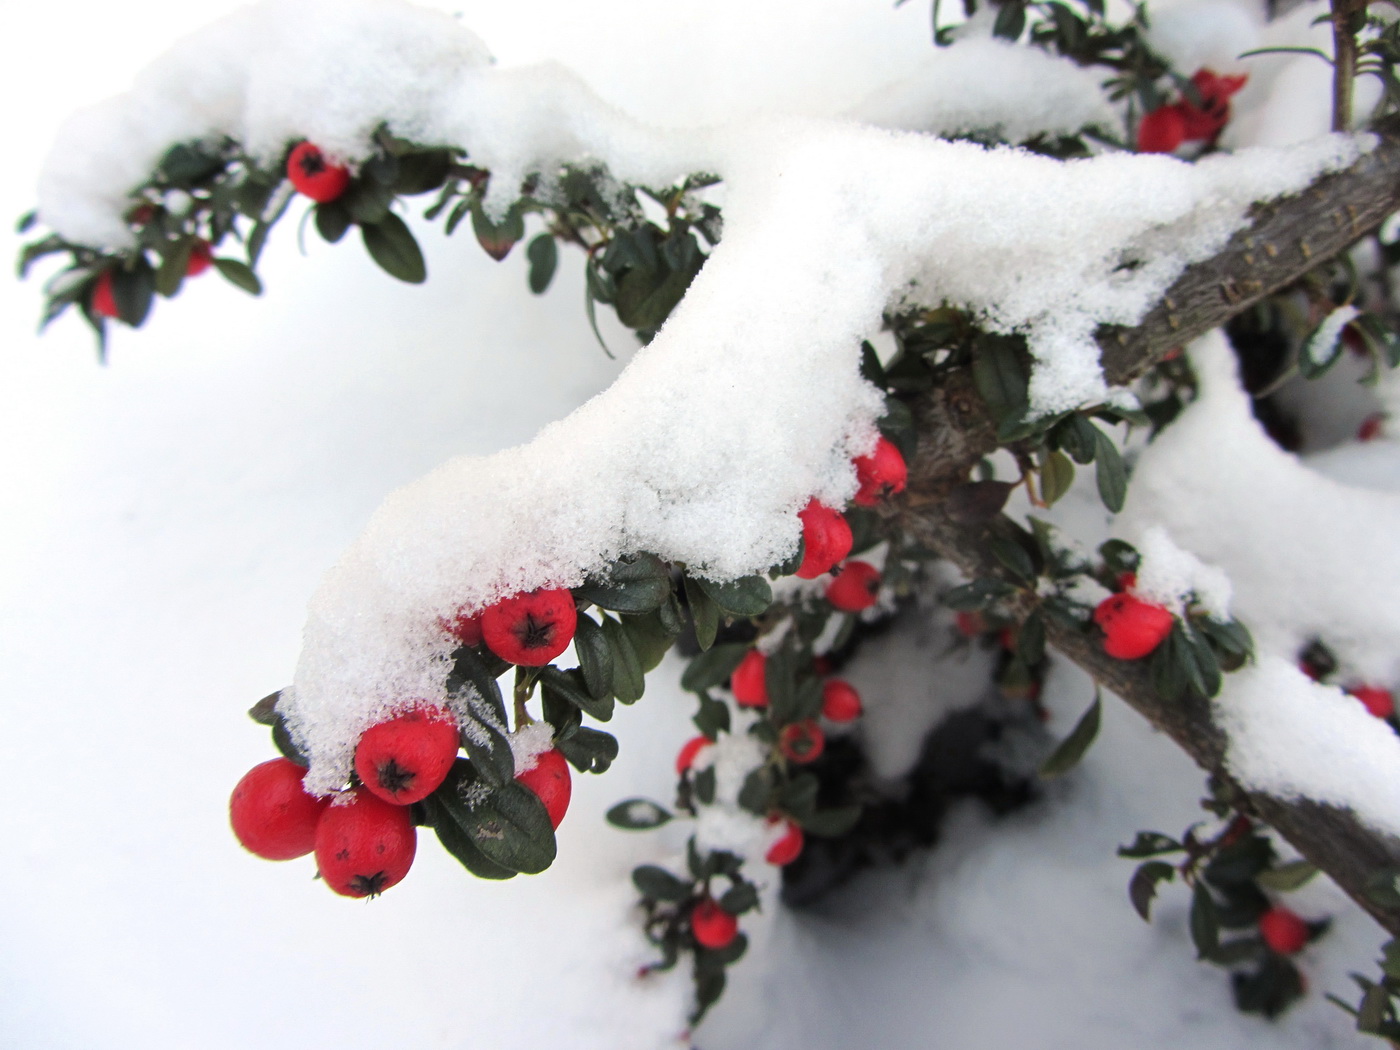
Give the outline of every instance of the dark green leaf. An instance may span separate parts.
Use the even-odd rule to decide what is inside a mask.
[[[751,575],[720,584],[701,577],[694,578],[696,582],[722,610],[734,615],[751,617],[760,615],[767,610],[772,601],[771,585],[762,575]]]
[[[639,614],[655,611],[667,601],[671,594],[671,578],[668,566],[654,555],[643,552],[617,561],[603,578],[591,578],[583,585],[574,589],[575,595],[606,609],[624,613]]]
[[[1174,880],[1175,870],[1171,864],[1161,861],[1148,861],[1137,868],[1129,884],[1129,896],[1134,908],[1143,920],[1150,922],[1150,912],[1151,904],[1155,897],[1159,883]]]
[[[1099,548],[1099,552],[1110,572],[1117,574],[1136,571],[1140,561],[1140,556],[1136,549],[1125,541],[1117,539],[1110,539],[1102,544]]]
[[[1279,892],[1292,892],[1302,887],[1318,873],[1318,869],[1307,860],[1298,859],[1261,872],[1257,875],[1257,882],[1265,888]]]
[[[728,706],[721,701],[714,699],[704,692],[699,692],[699,707],[692,720],[699,732],[713,740],[717,738],[719,732],[731,730],[730,712]]]
[[[391,185],[373,179],[362,178],[352,182],[346,191],[337,200],[354,222],[363,226],[377,225],[390,215],[395,196]]]
[[[704,805],[712,805],[715,799],[716,783],[716,769],[712,766],[708,766],[694,775],[693,788],[697,801]]]
[[[1036,665],[1044,658],[1045,652],[1046,637],[1044,619],[1038,611],[1031,613],[1021,625],[1016,635],[1017,645],[1017,654],[1023,662],[1030,666]]]
[[[849,805],[819,810],[798,821],[806,832],[817,837],[840,838],[850,833],[859,821],[863,808],[858,805]]]
[[[716,640],[721,615],[719,607],[697,583],[687,576],[682,581],[698,645],[702,651],[709,650]]]
[[[617,621],[607,616],[602,622],[602,631],[612,652],[612,689],[620,703],[631,704],[642,697],[645,687],[645,679],[640,660],[627,633]]]
[[[640,798],[632,798],[618,803],[607,811],[606,818],[612,825],[628,830],[649,830],[663,825],[674,818],[670,812],[651,800]]]
[[[416,284],[426,281],[426,265],[421,251],[412,233],[402,219],[392,212],[386,212],[383,218],[376,222],[361,225],[361,234],[365,247],[373,260],[387,273],[404,282]]]
[[[556,242],[550,233],[541,233],[531,240],[527,248],[527,258],[529,265],[528,282],[531,292],[535,294],[543,294],[548,287],[557,268],[558,252]]]
[[[1192,940],[1196,948],[1198,959],[1211,958],[1217,951],[1219,944],[1219,928],[1215,903],[1206,886],[1199,881],[1194,885],[1189,917],[1189,924]]]
[[[611,719],[614,709],[613,697],[610,691],[598,697],[586,684],[586,678],[582,671],[562,671],[551,665],[541,669],[538,680],[544,695],[568,703],[593,718],[605,722]],[[607,642],[600,628],[597,633],[606,647]],[[608,658],[611,662],[612,652],[608,645]],[[580,616],[580,622],[587,617]]]
[[[1077,765],[1097,736],[1100,724],[1101,703],[1098,696],[1081,717],[1073,730],[1041,766],[1039,772],[1041,777],[1048,778],[1060,776]]]
[[[220,275],[243,291],[255,296],[260,295],[262,291],[262,285],[260,280],[250,267],[234,259],[217,257],[212,260]]]
[[[341,240],[352,224],[351,215],[339,200],[317,204],[314,210],[314,219],[316,228],[320,236],[329,243],[336,243]]]
[[[988,480],[963,483],[955,487],[950,493],[943,507],[949,518],[960,524],[980,524],[990,521],[1001,513],[1011,493],[1016,486],[1007,482]]]
[[[1116,446],[1107,434],[1095,427],[1096,443],[1096,479],[1099,493],[1102,501],[1109,510],[1115,513],[1121,511],[1125,501],[1127,481],[1126,472],[1121,456]]]
[[[1117,856],[1138,859],[1182,851],[1185,847],[1175,839],[1160,833],[1140,830],[1131,845],[1118,847]]]
[[[1017,40],[1024,29],[1026,21],[1026,8],[1019,0],[1010,0],[1001,6],[998,10],[993,29],[993,36],[1013,41]]]
[[[488,217],[481,202],[477,199],[471,206],[473,229],[481,246],[496,261],[503,261],[515,244],[524,237],[523,213],[519,204],[513,204],[499,221]]]
[[[872,344],[867,341],[863,341],[861,346],[862,352],[860,371],[863,378],[880,389],[885,389],[886,383],[884,369]]]
[[[258,701],[248,712],[250,718],[257,723],[269,727],[273,726],[276,721],[276,705],[281,695],[279,691],[270,694]]]
[[[301,766],[309,767],[309,760],[292,739],[290,732],[282,715],[277,713],[271,726],[273,743],[284,757]]]
[[[1256,877],[1268,868],[1274,856],[1273,848],[1269,840],[1261,836],[1250,834],[1223,848],[1212,858],[1205,868],[1203,874],[1210,883],[1219,888],[1242,884],[1252,884]]]
[[[453,153],[445,148],[402,155],[398,158],[397,175],[393,182],[393,189],[400,195],[410,196],[433,191],[443,186],[450,173]]]
[[[457,698],[466,710],[469,719],[462,726],[463,745],[481,777],[487,784],[502,785],[514,778],[514,762],[507,733],[507,720],[499,687],[479,654],[463,646],[454,652],[455,664],[445,683],[449,694]]]
[[[1332,315],[1328,314],[1305,338],[1299,352],[1298,363],[1299,373],[1306,379],[1312,379],[1328,370],[1340,357],[1342,347],[1341,338],[1341,326],[1332,331],[1330,339],[1325,341],[1320,338],[1323,334],[1323,329],[1329,326]]]
[[[1028,584],[1034,581],[1036,570],[1030,556],[1019,542],[1005,536],[993,534],[987,538],[987,546],[998,562],[1016,577]]]
[[[159,295],[169,298],[177,294],[186,275],[194,242],[192,238],[182,238],[170,247],[156,272],[155,283],[155,290]]]
[[[979,611],[985,609],[995,601],[1013,594],[1015,589],[1005,582],[990,578],[985,578],[951,589],[943,594],[942,600],[945,605],[957,611]]]
[[[602,629],[590,616],[580,613],[577,618],[577,625],[573,641],[583,678],[588,691],[593,698],[602,699],[611,696],[613,677],[613,656],[612,649]]]
[[[1364,890],[1367,897],[1374,903],[1385,909],[1400,909],[1400,872],[1392,868],[1384,868],[1372,873],[1368,878]]]
[[[1069,457],[1058,451],[1051,451],[1042,456],[1041,469],[1041,497],[1046,504],[1052,505],[1071,489],[1075,475],[1075,468]]]
[[[1098,428],[1082,415],[1078,413],[1071,413],[1055,427],[1051,434],[1052,440],[1076,462],[1084,466],[1093,461],[1097,451],[1097,438]]]
[[[973,359],[972,370],[974,383],[999,424],[1004,421],[1021,419],[1027,407],[1028,382],[1021,358],[1021,340],[997,335],[986,335],[978,340]]]
[[[444,849],[457,860],[471,873],[479,877],[494,880],[503,880],[515,877],[516,872],[489,859],[474,844],[464,827],[454,819],[453,813],[439,801],[436,792],[422,800],[428,825],[432,827]]]
[[[139,327],[149,314],[155,291],[155,271],[142,256],[130,268],[118,267],[113,272],[112,290],[121,320],[133,327]]]
[[[537,795],[513,779],[493,788],[478,777],[476,768],[468,760],[458,759],[435,795],[437,800],[481,853],[489,860],[505,869],[528,874],[536,874],[548,868],[556,854],[554,833],[547,811]]]
[[[816,811],[820,782],[814,774],[804,772],[793,776],[780,790],[777,803],[779,808],[799,821],[812,815]]]
[[[718,903],[723,910],[733,915],[741,915],[757,907],[759,902],[758,892],[754,884],[744,882],[733,886],[719,898]]]
[[[223,169],[224,164],[219,156],[204,149],[197,143],[181,143],[171,147],[162,158],[158,167],[158,174],[165,184],[177,188],[188,189],[202,182]]]
[[[601,773],[606,771],[618,754],[618,742],[609,734],[586,727],[581,727],[568,739],[556,740],[556,745],[570,763],[581,772]]]
[[[675,635],[662,622],[659,611],[637,616],[621,616],[620,621],[635,651],[643,674],[648,673],[659,664],[674,642]],[[670,605],[669,600],[660,609],[665,609]]]
[[[681,678],[682,688],[693,692],[717,687],[726,683],[751,647],[744,643],[727,643],[715,647],[691,659]]]
[[[751,771],[745,779],[737,798],[740,807],[759,816],[766,816],[770,807],[770,801],[774,788],[773,773],[770,767],[764,766]]]
[[[640,893],[645,897],[656,901],[681,902],[690,897],[691,885],[662,868],[654,865],[641,865],[632,871],[632,881]]]

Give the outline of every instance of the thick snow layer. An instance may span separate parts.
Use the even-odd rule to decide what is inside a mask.
[[[1221,566],[1231,578],[1234,611],[1253,632],[1259,651],[1258,667],[1228,677],[1216,704],[1232,741],[1226,758],[1243,780],[1258,787],[1348,806],[1377,827],[1400,831],[1400,737],[1334,688],[1317,686],[1293,668],[1302,647],[1319,638],[1338,656],[1342,683],[1394,687],[1400,680],[1400,656],[1394,641],[1400,626],[1400,551],[1392,539],[1400,528],[1400,493],[1354,488],[1329,479],[1274,444],[1254,419],[1223,338],[1215,333],[1198,342],[1190,353],[1203,385],[1199,399],[1142,454],[1134,473],[1126,514],[1129,523],[1163,525],[1184,549]]]
[[[1230,580],[1219,567],[1204,564],[1195,555],[1178,547],[1161,525],[1153,525],[1144,530],[1136,545],[1142,558],[1136,577],[1134,592],[1145,599],[1171,609],[1179,614],[1193,594],[1202,609],[1219,621],[1228,620],[1231,591]]]

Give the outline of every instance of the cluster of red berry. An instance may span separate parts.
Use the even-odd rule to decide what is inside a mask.
[[[115,270],[110,268],[103,271],[97,278],[92,287],[89,300],[90,309],[99,316],[111,319],[119,319],[120,313],[114,289]],[[185,278],[196,277],[206,272],[213,263],[213,253],[210,244],[201,238],[196,238],[192,243],[185,270]]]
[[[1370,714],[1377,718],[1388,721],[1394,719],[1396,712],[1395,698],[1392,692],[1384,687],[1364,683],[1344,686],[1344,691],[1359,700]],[[1337,668],[1336,660],[1321,643],[1315,642],[1299,657],[1298,668],[1313,681],[1326,682]]]
[[[1243,88],[1248,75],[1219,76],[1209,69],[1201,69],[1192,76],[1190,92],[1176,102],[1160,106],[1144,115],[1139,125],[1137,145],[1138,152],[1171,153],[1186,142],[1213,142],[1229,121],[1231,113],[1230,98]],[[1198,102],[1189,97],[1193,92]]]

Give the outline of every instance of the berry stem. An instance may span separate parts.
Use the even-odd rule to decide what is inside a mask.
[[[534,719],[529,714],[526,705],[533,691],[534,684],[540,669],[517,666],[513,693],[514,703],[515,729],[518,731],[534,723]]]

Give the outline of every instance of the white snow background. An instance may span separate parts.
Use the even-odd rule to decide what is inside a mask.
[[[521,252],[495,265],[460,231],[454,240],[423,232],[432,278],[422,289],[399,285],[378,272],[351,239],[333,248],[310,236],[304,261],[287,222],[264,258],[265,296],[254,302],[210,275],[158,307],[142,333],[117,332],[108,367],[95,364],[87,329],[68,318],[36,341],[39,287],[0,281],[0,762],[11,786],[0,819],[9,882],[0,904],[0,1048],[444,1047],[648,1047],[682,1045],[684,978],[634,982],[629,968],[647,957],[627,919],[629,867],[662,849],[657,838],[611,831],[600,816],[611,801],[641,792],[665,801],[690,705],[663,671],[615,722],[623,757],[604,778],[579,778],[554,869],[498,885],[471,879],[425,834],[410,878],[374,903],[340,900],[312,881],[310,860],[271,865],[243,853],[227,830],[227,793],[246,768],[272,755],[267,737],[241,711],[291,676],[309,594],[385,494],[454,455],[516,445],[606,386],[618,372],[587,332],[577,257],[542,300],[526,292]],[[1044,803],[994,827],[974,809],[960,812],[942,848],[903,870],[863,878],[815,917],[778,913],[747,922],[757,941],[697,1042],[704,1047],[983,1047],[1368,1046],[1319,992],[1351,993],[1344,971],[1368,967],[1379,932],[1325,885],[1299,896],[1306,914],[1340,913],[1338,927],[1301,959],[1314,994],[1279,1026],[1235,1014],[1223,972],[1193,962],[1181,893],[1166,889],[1153,928],[1142,925],[1125,900],[1131,864],[1112,855],[1141,826],[1175,833],[1195,817],[1201,776],[1121,706],[1109,705],[1103,735],[1081,770]],[[654,122],[701,122],[762,108],[842,111],[927,57],[927,7],[854,0],[718,4],[657,19],[654,4],[454,4],[504,63],[559,57],[611,102]],[[233,4],[0,6],[9,143],[0,199],[24,211],[54,128],[73,108],[121,89],[147,60]],[[1400,487],[1396,460],[1367,445],[1364,464],[1333,451],[1327,464],[1350,482]],[[1089,699],[1087,681],[1068,669],[1053,677],[1047,699],[1063,734]],[[929,687],[915,674],[908,703]]]

